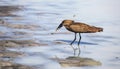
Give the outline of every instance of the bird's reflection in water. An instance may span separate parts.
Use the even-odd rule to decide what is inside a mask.
[[[76,48],[72,45],[70,45],[73,50],[73,52],[74,56],[78,56],[79,57],[81,53],[81,50],[79,45],[78,44],[78,48]],[[77,51],[78,51],[78,52],[77,53]]]
[[[97,61],[91,58],[86,57],[82,57],[80,56],[81,52],[80,47],[76,47],[76,48],[72,45],[70,45],[73,50],[73,55],[75,56],[69,56],[65,58],[60,58],[56,56],[57,57],[53,59],[56,60],[57,60],[58,63],[63,67],[76,67],[89,66],[100,66],[101,64],[101,62],[99,61]]]

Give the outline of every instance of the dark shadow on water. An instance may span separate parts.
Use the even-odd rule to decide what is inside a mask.
[[[89,45],[99,45],[96,43],[84,42],[81,41],[80,44]],[[70,44],[72,41],[70,40],[55,40],[57,41],[61,41],[66,42]],[[78,42],[79,41],[75,41],[74,44],[77,44]]]

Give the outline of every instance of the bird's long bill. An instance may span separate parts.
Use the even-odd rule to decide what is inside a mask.
[[[62,27],[63,25],[63,23],[62,23],[57,27],[56,31]]]

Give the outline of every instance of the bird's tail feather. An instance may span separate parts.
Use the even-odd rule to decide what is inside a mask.
[[[103,28],[97,27],[92,26],[89,30],[89,31],[94,33],[95,32],[103,32]]]

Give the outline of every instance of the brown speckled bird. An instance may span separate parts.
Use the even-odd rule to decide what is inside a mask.
[[[69,44],[72,45],[76,39],[76,34],[79,33],[79,38],[78,46],[79,46],[81,38],[81,34],[80,33],[91,33],[102,32],[103,30],[103,28],[92,26],[88,25],[84,23],[78,22],[74,22],[74,20],[63,20],[61,24],[60,24],[56,30],[56,31],[62,27],[63,26],[68,30],[75,33],[75,37],[74,40]]]

